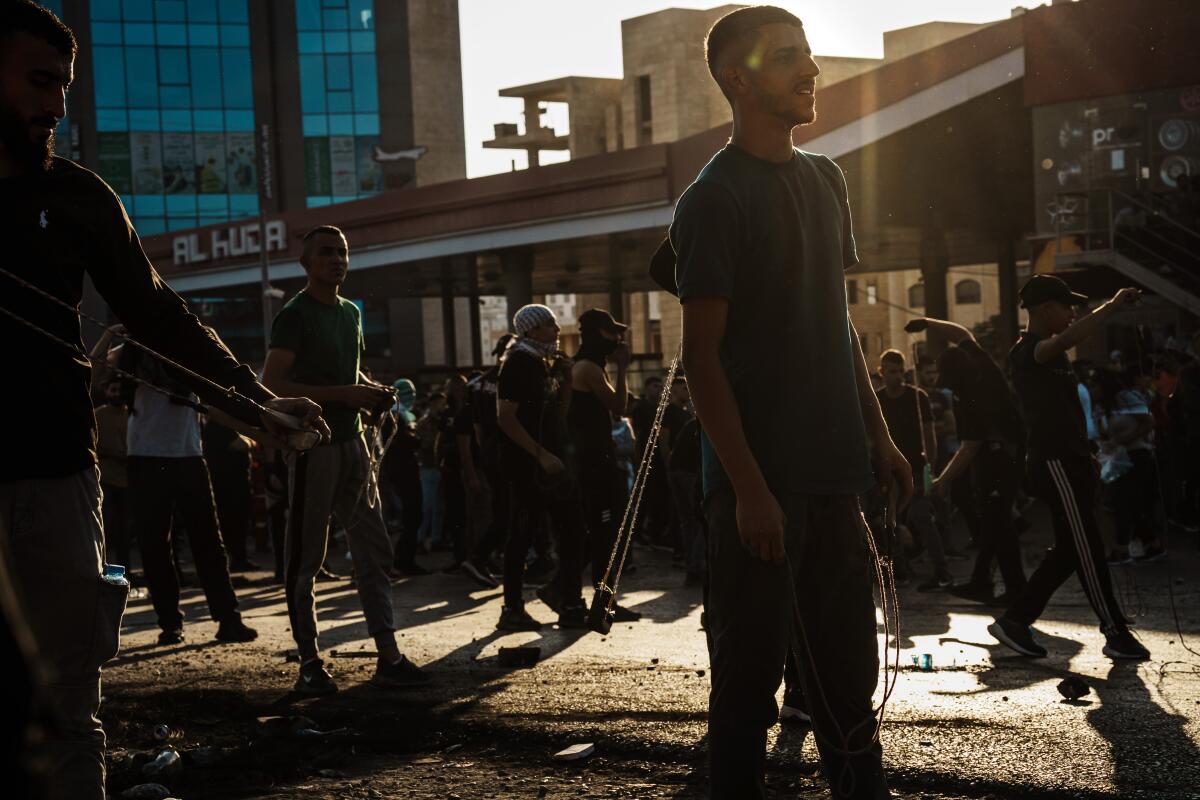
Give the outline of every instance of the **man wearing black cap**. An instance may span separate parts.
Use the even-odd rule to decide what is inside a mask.
[[[1086,338],[1101,331],[1106,321],[1138,298],[1138,290],[1126,287],[1096,309],[1075,320],[1075,308],[1087,304],[1087,296],[1072,292],[1060,278],[1045,274],[1032,277],[1020,291],[1021,303],[1029,312],[1029,324],[1009,354],[1013,380],[1024,413],[1028,432],[1027,465],[1029,484],[1052,511],[1056,542],[1021,593],[1012,600],[1006,612],[988,629],[998,640],[1025,656],[1044,657],[1048,652],[1033,639],[1030,626],[1039,618],[1050,598],[1072,572],[1077,573],[1107,640],[1103,653],[1112,658],[1147,659],[1150,654],[1132,634],[1113,593],[1101,536],[1093,511],[1097,479],[1073,372],[1066,353]]]
[[[622,338],[628,326],[616,321],[608,311],[593,307],[581,314],[578,321],[582,344],[574,358],[572,381],[572,395],[567,421],[580,488],[584,516],[588,534],[588,550],[593,584],[599,584],[603,578],[615,540],[620,520],[625,474],[617,465],[612,428],[613,415],[623,414],[627,401],[626,372],[631,353]],[[641,619],[637,613],[616,605],[614,609],[614,621],[625,622]],[[617,374],[615,388],[608,378],[606,367],[610,358],[616,366]]]

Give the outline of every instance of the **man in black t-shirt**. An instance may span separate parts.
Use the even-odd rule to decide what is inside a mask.
[[[876,393],[880,407],[894,442],[905,457],[917,479],[913,498],[901,519],[920,541],[929,555],[934,574],[916,588],[921,592],[942,591],[953,584],[946,562],[943,543],[936,521],[932,498],[925,493],[922,477],[938,458],[932,406],[926,392],[905,382],[905,357],[899,350],[891,349],[881,354],[879,371],[885,385]],[[907,559],[903,553],[893,554],[899,565],[907,566]]]
[[[942,497],[965,482],[973,488],[976,506],[982,513],[979,529],[979,549],[971,581],[948,589],[954,595],[986,604],[996,603],[992,578],[992,560],[998,561],[1005,585],[1007,598],[1014,598],[1022,592],[1026,582],[1022,567],[1011,511],[1020,476],[1016,457],[1019,450],[1019,438],[1023,433],[1010,388],[1002,372],[989,355],[981,349],[968,330],[954,323],[933,319],[914,320],[906,329],[912,331],[931,329],[940,331],[951,346],[939,356],[937,363],[941,389],[953,392],[959,447],[933,483],[933,495]]]
[[[817,68],[799,18],[777,7],[755,6],[736,9],[716,22],[707,36],[706,55],[710,71],[732,108],[733,138],[700,173],[677,203],[669,240],[676,257],[675,284],[683,311],[683,358],[692,400],[701,424],[702,468],[709,538],[709,601],[706,620],[713,644],[708,736],[712,798],[765,798],[764,768],[767,732],[777,719],[775,699],[789,647],[801,649],[798,665],[809,697],[818,747],[834,797],[877,798],[888,794],[870,699],[878,681],[878,651],[868,543],[857,495],[874,484],[870,459],[872,443],[881,480],[899,481],[902,506],[911,494],[911,469],[889,436],[848,311],[844,271],[857,263],[845,176],[830,158],[794,149],[792,128],[814,121]]]
[[[314,402],[276,398],[198,320],[153,269],[116,193],[95,174],[53,154],[55,128],[66,113],[65,96],[74,76],[75,37],[49,10],[35,3],[7,1],[0,5],[0,219],[4,219],[4,252],[0,282],[0,340],[5,341],[6,369],[25,389],[0,392],[0,416],[10,422],[0,454],[0,532],[8,568],[3,577],[21,605],[44,672],[53,676],[53,688],[46,693],[56,715],[36,760],[21,752],[22,766],[44,763],[50,796],[84,800],[104,798],[104,733],[98,717],[101,666],[116,654],[128,586],[106,577],[89,365],[83,346],[78,313],[86,274],[131,335],[179,363],[270,408],[306,417],[328,435]],[[29,700],[20,658],[6,658],[6,701],[11,688],[24,689],[26,696],[5,704],[5,726],[22,723],[21,710]],[[202,400],[256,429],[271,424],[254,411],[202,386],[193,386]],[[4,772],[9,791],[21,795],[21,774]],[[21,751],[28,740],[21,731],[5,755]],[[60,304],[37,293],[31,286],[56,298]]]
[[[575,476],[567,469],[565,419],[571,397],[571,362],[558,351],[559,326],[553,312],[545,305],[531,304],[519,309],[512,320],[516,336],[503,355],[498,378],[497,425],[503,434],[501,456],[510,498],[510,523],[504,555],[504,607],[497,627],[502,630],[538,630],[541,624],[525,611],[522,591],[526,555],[536,530],[550,514],[560,560],[551,593],[557,606],[559,627],[586,628],[586,607],[581,596],[581,556],[583,525]]]
[[[1051,596],[1072,572],[1077,573],[1106,637],[1105,654],[1113,658],[1147,659],[1150,653],[1129,631],[1128,624],[1114,595],[1106,561],[1102,537],[1092,509],[1098,480],[1087,437],[1086,424],[1078,396],[1077,381],[1065,353],[1090,336],[1103,330],[1104,322],[1121,308],[1136,301],[1138,290],[1125,288],[1095,310],[1075,320],[1075,307],[1087,304],[1086,296],[1072,292],[1065,282],[1053,275],[1034,275],[1020,291],[1021,303],[1029,312],[1029,325],[1010,352],[1012,375],[1028,429],[1027,468],[1029,485],[1052,510],[1056,542],[1030,579],[1025,590],[1011,601],[1005,614],[988,628],[1005,645],[1027,656],[1044,657],[1048,652],[1033,639],[1030,626],[1040,617]]]

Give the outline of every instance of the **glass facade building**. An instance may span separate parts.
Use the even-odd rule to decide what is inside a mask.
[[[120,194],[140,233],[147,235],[251,216],[258,213],[258,196],[249,22],[245,0],[91,0],[89,13],[93,47],[98,173]]]
[[[380,115],[376,60],[375,0],[295,0],[308,207],[315,207],[376,194],[382,190],[383,174],[373,154],[380,141]]]

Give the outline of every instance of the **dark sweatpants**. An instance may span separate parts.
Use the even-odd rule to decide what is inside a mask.
[[[767,730],[775,723],[778,711],[774,697],[782,676],[789,640],[796,648],[796,661],[814,718],[817,745],[835,798],[888,798],[879,742],[873,742],[872,694],[878,679],[878,649],[870,561],[864,520],[854,495],[813,496],[803,495],[780,498],[788,522],[785,536],[788,564],[771,564],[752,556],[739,539],[736,520],[736,500],[731,490],[718,490],[707,499],[710,590],[706,620],[713,644],[709,723],[710,768],[713,800],[765,798],[764,771]],[[793,593],[803,619],[803,634],[796,628]],[[849,758],[836,750],[863,750]]]
[[[1028,466],[1030,484],[1036,495],[1050,506],[1053,516],[1055,544],[1029,580],[1027,587],[1011,604],[1006,614],[1011,620],[1031,626],[1042,614],[1050,598],[1072,573],[1078,574],[1085,593],[1099,619],[1101,630],[1108,633],[1126,628],[1127,623],[1113,593],[1111,579],[1105,557],[1103,541],[1093,510],[1098,479],[1091,458],[1075,458],[1031,461]]]
[[[992,558],[998,563],[1008,595],[1014,598],[1023,591],[1026,584],[1017,537],[1013,524],[1012,507],[1020,481],[1019,468],[1013,456],[1000,446],[984,443],[975,463],[972,476],[975,490],[976,506],[980,511],[979,548],[971,580],[974,585],[992,587]]]
[[[626,476],[616,465],[615,457],[609,454],[580,454],[577,459],[581,500],[587,535],[586,556],[589,560],[593,587],[602,581],[612,553],[625,503],[623,482]]]
[[[172,513],[178,513],[185,526],[198,578],[204,591],[212,619],[218,622],[239,618],[237,601],[231,582],[227,557],[219,528],[208,471],[203,456],[171,458],[130,456],[128,460],[129,492],[147,585],[160,627],[165,631],[182,627],[183,617],[179,607],[180,588],[172,553]]]
[[[523,580],[526,555],[531,544],[550,518],[552,522],[559,561],[554,581],[555,594],[568,604],[581,600],[581,576],[584,527],[578,490],[573,477],[563,478],[568,484],[558,489],[548,489],[534,480],[532,459],[527,466],[523,463],[507,472],[510,503],[510,523],[504,551],[503,585],[505,605],[510,608],[523,608]]]
[[[245,562],[247,558],[247,539],[250,534],[253,515],[253,490],[251,474],[251,459],[248,452],[222,453],[220,458],[208,461],[209,470],[222,538],[234,562]]]

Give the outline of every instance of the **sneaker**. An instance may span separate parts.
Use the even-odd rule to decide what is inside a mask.
[[[535,592],[536,597],[544,603],[553,612],[558,613],[562,613],[562,602],[553,584],[547,584],[538,588]]]
[[[944,591],[954,585],[953,580],[947,577],[939,577],[935,576],[929,580],[919,584],[916,588],[919,593],[928,593]]]
[[[1106,644],[1103,649],[1104,655],[1114,659],[1148,660],[1150,656],[1148,649],[1140,643],[1128,629],[1122,629],[1114,633],[1108,634]]]
[[[1133,539],[1129,544],[1128,548],[1129,554],[1133,560],[1139,560],[1146,554],[1146,546],[1140,539]]]
[[[324,667],[323,661],[318,658],[302,664],[300,668],[298,678],[293,689],[298,693],[313,696],[328,695],[338,692],[338,687],[330,674]]]
[[[525,608],[511,608],[504,606],[499,620],[496,626],[498,630],[509,631],[537,631],[542,627],[540,623],[529,615]]]
[[[614,604],[613,611],[613,622],[634,622],[638,621],[642,618],[642,614],[633,610],[618,604]]]
[[[160,646],[167,646],[180,644],[184,642],[184,634],[182,628],[172,628],[160,632],[157,641]]]
[[[560,612],[558,618],[558,627],[561,629],[587,629],[588,625],[586,617],[587,607],[582,603],[564,606]]]
[[[461,565],[461,571],[468,576],[484,587],[494,589],[499,587],[500,583],[487,567],[470,558],[463,561]]]
[[[779,717],[780,723],[797,723],[811,725],[812,719],[810,715],[805,709],[806,704],[804,695],[800,690],[786,690],[780,710]]]
[[[1156,543],[1152,543],[1145,546],[1144,550],[1142,555],[1133,560],[1139,564],[1151,563],[1159,560],[1165,557],[1166,553],[1165,549]]]
[[[1106,560],[1107,564],[1111,566],[1128,564],[1134,562],[1128,551],[1115,548],[1109,552]]]
[[[987,605],[994,602],[993,588],[990,584],[986,586],[971,582],[966,582],[960,584],[952,585],[946,589],[947,593],[959,598]]]
[[[241,643],[253,641],[258,637],[258,633],[255,629],[248,627],[240,617],[220,622],[215,638],[218,642],[229,643]]]
[[[380,688],[406,688],[426,685],[432,681],[429,675],[418,667],[405,656],[401,655],[400,660],[394,663],[388,662],[381,658],[377,662],[376,672],[370,681],[370,685]]]
[[[1000,617],[986,629],[1003,644],[1023,655],[1040,658],[1047,656],[1047,650],[1034,641],[1031,627],[1023,625],[1006,617]]]

